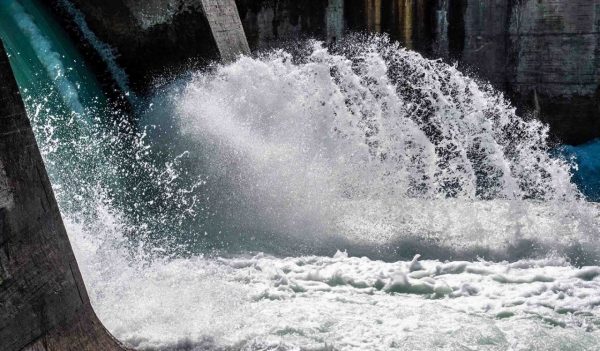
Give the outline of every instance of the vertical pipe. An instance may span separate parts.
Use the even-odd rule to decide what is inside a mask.
[[[371,31],[373,27],[372,18],[372,1],[374,0],[364,0],[365,17],[366,21],[365,22],[367,31]]]
[[[381,6],[382,8],[381,0],[365,0],[365,4],[367,21],[367,30],[373,32],[381,32]]]
[[[416,0],[414,9],[415,25],[414,31],[415,39],[415,49],[416,49],[423,53],[425,52],[424,48],[427,46],[425,41],[426,41],[425,31],[427,30],[426,25],[426,14],[425,7],[427,0]]]
[[[434,9],[435,22],[434,29],[433,48],[433,52],[436,57],[448,57],[448,2],[451,0],[436,0],[436,5]]]
[[[400,33],[401,40],[407,49],[413,49],[413,25],[414,27],[413,18],[413,0],[397,0],[398,22]]]
[[[382,5],[381,0],[373,0],[374,14],[374,31],[379,33],[382,29],[381,22],[381,15]]]
[[[449,57],[453,59],[461,59],[465,48],[465,14],[467,6],[467,0],[453,0],[449,2],[448,17],[448,37]]]
[[[340,38],[342,37],[344,30],[344,0],[328,0],[328,6],[326,10],[326,14],[327,40],[330,43],[336,42]]]

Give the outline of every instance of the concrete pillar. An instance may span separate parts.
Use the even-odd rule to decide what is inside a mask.
[[[326,12],[327,40],[329,42],[335,42],[343,36],[344,30],[344,0],[329,0],[328,5]]]
[[[434,9],[435,23],[433,43],[432,51],[434,56],[437,57],[447,58],[449,54],[448,29],[449,27],[448,15],[449,9],[449,0],[436,0]]]
[[[123,350],[103,327],[93,311],[65,230],[44,165],[4,48],[0,41],[0,350],[5,351],[33,350],[38,351],[101,351]]]
[[[212,34],[220,55],[223,60],[230,61],[240,54],[249,54],[250,51],[246,36],[244,32],[236,4],[234,0],[201,0],[202,8],[204,13],[207,18]]]
[[[413,28],[414,24],[413,7],[413,0],[396,0],[397,2],[398,19],[400,35],[400,39],[406,48],[411,49],[413,48]]]
[[[367,27],[369,31],[377,32],[381,32],[381,11],[382,7],[381,0],[365,0],[366,6]]]

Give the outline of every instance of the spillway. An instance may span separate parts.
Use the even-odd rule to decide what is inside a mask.
[[[144,350],[390,350],[472,349],[483,350],[593,350],[600,340],[599,210],[572,181],[573,161],[555,152],[543,124],[527,116],[519,116],[501,93],[440,61],[429,60],[380,36],[352,36],[331,46],[315,40],[297,43],[294,48],[268,51],[185,74],[158,86],[149,97],[136,97],[134,117],[112,107],[68,40],[32,2],[1,2],[0,34],[6,41],[12,64],[93,306],[105,326],[126,345]]]

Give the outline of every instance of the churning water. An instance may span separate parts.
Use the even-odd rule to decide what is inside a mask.
[[[81,64],[60,52],[61,35],[51,37],[27,7],[1,6],[0,35],[21,36],[32,47],[28,50],[9,45],[30,116],[94,307],[110,332],[129,345],[143,349],[186,350],[594,350],[600,341],[599,207],[587,201],[571,181],[571,163],[551,153],[545,125],[520,118],[501,94],[441,62],[428,60],[380,37],[351,38],[334,49],[312,41],[291,53],[282,49],[191,74],[157,88],[154,96],[136,106],[138,122],[132,124],[125,114],[107,107],[102,98],[86,100],[94,86],[69,73]],[[32,85],[31,75],[44,76]],[[18,20],[20,27],[2,26]]]

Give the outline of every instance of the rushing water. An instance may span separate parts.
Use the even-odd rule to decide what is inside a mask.
[[[547,141],[547,128],[538,122],[520,118],[501,94],[443,63],[427,60],[382,38],[350,38],[334,49],[317,42],[306,42],[292,52],[280,50],[195,72],[163,86],[145,100],[135,96],[136,125],[122,112],[109,108],[98,86],[60,29],[31,1],[1,1],[0,6],[0,36],[5,41],[94,307],[109,330],[129,345],[143,349],[192,350],[224,349],[245,350],[594,350],[600,341],[600,287],[598,206],[587,201],[571,180],[571,162],[555,155]],[[90,31],[80,13],[71,9],[83,31]],[[125,87],[121,69],[111,65],[111,70]],[[114,52],[104,51],[109,62]],[[107,49],[96,41],[97,50]]]

